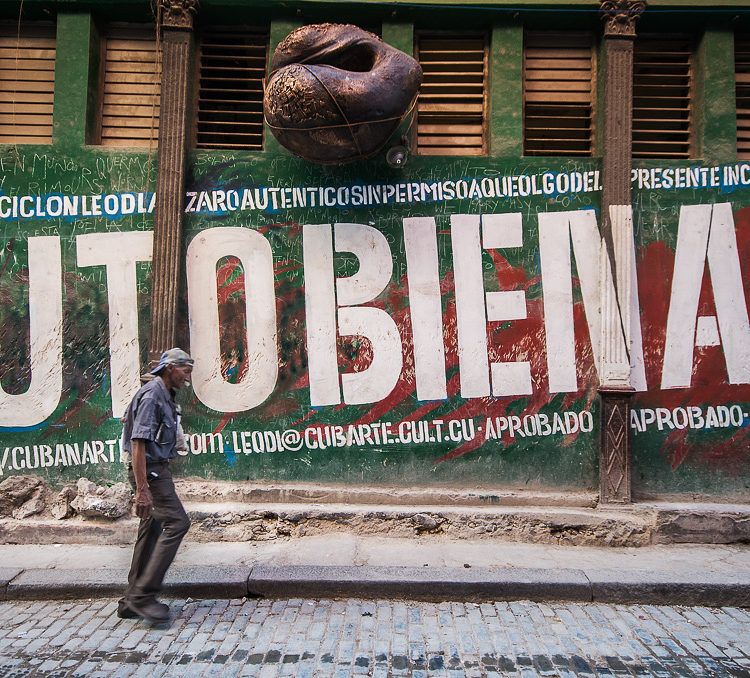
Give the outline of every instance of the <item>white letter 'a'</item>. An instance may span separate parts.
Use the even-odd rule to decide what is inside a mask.
[[[233,227],[218,227],[203,231],[192,240],[187,251],[187,272],[189,319],[191,350],[195,363],[192,378],[195,394],[206,406],[221,412],[236,412],[251,409],[263,403],[274,390],[278,373],[278,361],[273,260],[271,246],[263,235],[250,229]],[[227,382],[222,375],[217,289],[216,262],[224,256],[233,256],[239,259],[244,270],[248,371],[242,380],[235,384]]]
[[[665,389],[690,387],[691,382],[698,310],[701,284],[707,258],[712,286],[719,332],[727,367],[729,384],[750,384],[750,328],[731,208],[729,202],[712,205],[694,205],[681,207],[669,311],[668,315],[661,387]]]
[[[61,253],[59,236],[37,236],[28,238],[29,300],[31,382],[25,394],[9,395],[0,386],[0,426],[27,427],[41,423],[53,413],[59,402],[62,392],[62,326]]]
[[[119,418],[124,414],[130,401],[140,386],[140,358],[138,330],[137,288],[136,261],[152,261],[153,231],[124,231],[120,232],[94,233],[77,236],[77,263],[79,267],[106,265],[109,314],[109,337],[112,413],[112,417]]]

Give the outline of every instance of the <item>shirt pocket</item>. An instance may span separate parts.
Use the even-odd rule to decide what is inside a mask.
[[[154,441],[156,444],[163,445],[174,442],[176,435],[174,424],[165,418],[159,423],[154,437]]]

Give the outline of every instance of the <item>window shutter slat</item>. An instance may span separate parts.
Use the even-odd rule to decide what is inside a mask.
[[[589,33],[577,33],[527,32],[524,37],[524,58],[523,81],[524,105],[524,154],[540,156],[557,155],[592,155],[593,84],[594,80],[593,39]]]
[[[424,77],[416,107],[416,145],[418,153],[424,155],[481,155],[486,153],[487,40],[484,34],[463,35],[454,33],[426,34],[417,35],[417,58],[423,70]]]
[[[158,139],[160,90],[160,62],[154,27],[150,25],[109,24],[105,29],[104,48],[104,66],[101,126],[101,144],[109,146],[155,146]]]
[[[9,23],[0,25],[0,143],[8,144],[17,143],[52,143],[53,103],[55,68],[55,28],[53,24],[39,23]]]
[[[690,157],[692,108],[692,64],[693,44],[691,38],[684,36],[653,36],[643,35],[636,39],[634,50],[633,91],[633,123],[632,154],[634,158],[662,157],[667,158],[686,158]]]
[[[431,103],[427,102],[418,104],[418,114],[439,114],[445,117],[463,118],[469,114],[473,114],[480,117],[483,125],[483,111],[484,107],[483,103],[471,104],[465,102],[460,106],[453,102],[444,102],[441,97],[441,101],[437,103]],[[441,124],[442,119],[430,120],[435,124]],[[424,117],[423,120],[428,120],[428,117]]]
[[[201,35],[196,146],[202,148],[251,150],[262,150],[264,125],[262,102],[263,98],[263,80],[265,76],[269,35],[266,30],[223,28],[214,28],[206,31]]]

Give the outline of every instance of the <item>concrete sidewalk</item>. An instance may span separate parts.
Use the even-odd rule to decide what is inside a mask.
[[[231,598],[253,596],[276,598],[323,598],[342,597],[477,601],[488,600],[582,601],[723,606],[750,606],[750,545],[711,545],[677,544],[626,548],[540,545],[488,540],[452,540],[435,536],[396,538],[331,533],[324,535],[259,542],[184,543],[167,578],[166,595],[200,598]],[[0,599],[87,598],[120,594],[123,588],[131,554],[129,545],[102,546],[83,544],[27,545],[0,545]]]

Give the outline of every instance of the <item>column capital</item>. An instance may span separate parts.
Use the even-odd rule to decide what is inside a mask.
[[[159,23],[162,28],[192,30],[193,26],[193,18],[197,11],[199,4],[198,0],[157,0],[159,19]]]
[[[635,24],[637,20],[646,8],[647,4],[646,0],[601,0],[601,5],[600,9],[601,17],[605,22],[605,27],[604,31],[605,37],[614,37],[635,38]]]

